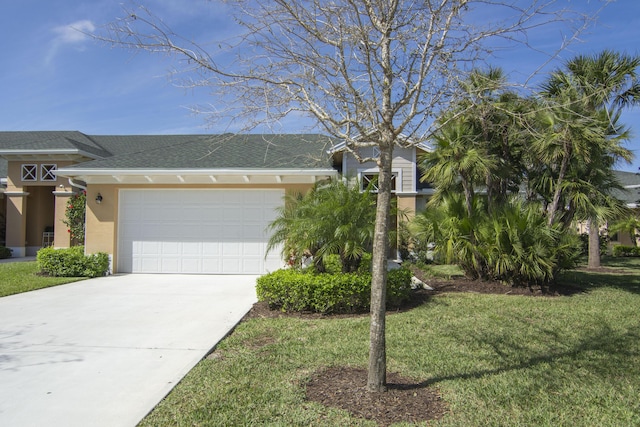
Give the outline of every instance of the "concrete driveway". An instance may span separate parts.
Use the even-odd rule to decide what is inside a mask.
[[[135,426],[181,379],[200,360],[235,326],[256,301],[254,276],[156,275],[116,275],[0,298],[0,426]]]

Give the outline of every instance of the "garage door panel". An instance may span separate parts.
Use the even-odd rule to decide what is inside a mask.
[[[150,255],[159,255],[162,253],[161,248],[161,242],[148,241],[141,242],[140,251],[141,256],[146,257]]]
[[[236,258],[223,258],[222,263],[222,274],[247,274],[247,273],[251,274],[252,272],[241,269],[242,264],[240,259]]]
[[[279,251],[275,249],[265,258],[268,235],[266,228],[277,215],[276,208],[282,204],[284,192],[280,190],[127,190],[120,191],[120,207],[118,229],[118,271],[149,273],[159,272],[168,273],[186,273],[259,274],[277,269],[281,266]]]
[[[260,259],[258,258],[247,258],[242,260],[242,270],[245,271],[250,272],[250,274],[260,274],[259,270],[260,268]]]
[[[202,271],[202,259],[198,257],[191,258],[187,257],[182,257],[180,264],[180,271],[187,271],[199,273]]]
[[[222,253],[221,247],[221,243],[219,242],[204,242],[203,245],[203,253],[202,251],[203,256],[207,259],[220,256]]]
[[[176,255],[180,254],[180,245],[178,242],[164,241],[162,243],[162,253],[168,255]]]
[[[261,225],[246,224],[242,231],[242,237],[247,240],[264,240],[266,237],[266,233]]]
[[[264,245],[260,243],[256,242],[245,242],[242,247],[243,257],[250,257],[257,258],[263,255]]]

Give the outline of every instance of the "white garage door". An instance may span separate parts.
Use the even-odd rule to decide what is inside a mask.
[[[261,274],[281,268],[280,250],[272,250],[265,259],[266,247],[268,239],[267,226],[276,216],[276,208],[283,203],[284,190],[173,190],[121,190],[119,196],[118,245],[118,271],[137,273],[251,274]]]

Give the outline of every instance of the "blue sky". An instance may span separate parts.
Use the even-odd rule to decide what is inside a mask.
[[[121,1],[115,0],[4,0],[0,17],[0,36],[3,58],[0,74],[0,130],[77,130],[89,134],[184,134],[225,132],[227,128],[218,128],[190,110],[195,105],[215,105],[216,100],[205,88],[194,90],[177,87],[167,76],[174,65],[171,58],[124,50],[96,42],[74,29],[90,32],[122,15]],[[576,54],[593,54],[607,48],[640,55],[640,0],[617,0],[606,7],[595,25],[581,35],[581,41],[562,53],[561,59],[569,59]],[[148,0],[145,4],[179,33],[202,43],[217,39],[228,27],[228,11],[218,1]],[[501,66],[511,79],[519,81],[541,65],[542,57],[523,51],[502,51],[493,63]],[[632,128],[634,137],[627,146],[637,154],[632,165],[620,165],[619,169],[637,171],[640,166],[640,107],[624,116],[623,121]],[[601,3],[595,0],[564,0],[567,6],[578,10],[589,11],[597,9]],[[550,46],[559,45],[559,34],[549,30],[539,42]],[[304,131],[291,121],[283,131],[292,132]],[[559,66],[554,62],[548,69]]]

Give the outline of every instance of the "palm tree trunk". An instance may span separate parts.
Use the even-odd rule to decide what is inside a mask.
[[[551,226],[554,221],[556,213],[558,209],[562,192],[562,187],[563,181],[568,169],[569,163],[570,154],[566,152],[563,157],[557,181],[553,199],[548,211],[548,225]]]
[[[595,269],[600,268],[601,264],[600,255],[600,247],[599,228],[597,220],[593,219],[588,220],[589,237],[588,260],[588,269]]]
[[[466,179],[462,176],[462,183],[465,199],[465,203],[468,217],[471,218],[473,215],[473,189]]]

